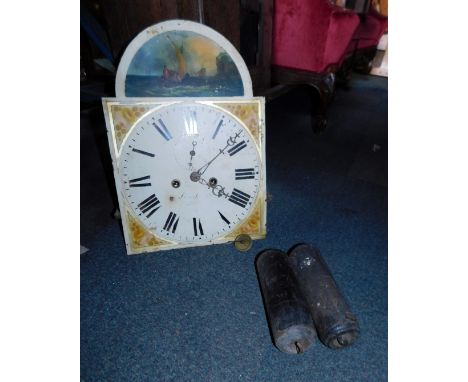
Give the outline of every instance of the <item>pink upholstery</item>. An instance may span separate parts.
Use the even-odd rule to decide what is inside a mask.
[[[275,0],[272,61],[273,65],[296,69],[300,69],[322,74],[332,65],[340,65],[345,57],[352,38],[359,24],[359,17],[353,12],[333,5],[326,0]]]
[[[360,24],[355,33],[353,37],[353,40],[350,46],[350,49],[362,49],[372,47],[376,47],[378,44],[380,39],[387,29],[388,27],[388,18],[380,14],[375,10],[371,7],[368,13]]]

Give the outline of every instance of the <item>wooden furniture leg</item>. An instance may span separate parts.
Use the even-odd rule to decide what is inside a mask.
[[[317,119],[316,123],[312,122],[312,126],[313,132],[317,134],[322,132],[326,129],[328,121],[327,114],[328,107],[333,99],[335,92],[335,83],[336,77],[334,73],[328,73],[320,77],[317,81],[308,83],[319,92],[320,100]],[[312,105],[312,109],[313,109],[315,105]]]
[[[274,82],[279,84],[288,85],[293,85],[308,84],[319,93],[320,99],[317,120],[313,117],[312,120],[311,127],[316,134],[324,131],[327,125],[327,111],[329,105],[333,99],[335,91],[336,76],[334,72],[330,72],[322,74],[315,73],[297,69],[293,69],[278,67],[273,67],[272,74]],[[311,110],[316,109],[316,105],[313,103]]]

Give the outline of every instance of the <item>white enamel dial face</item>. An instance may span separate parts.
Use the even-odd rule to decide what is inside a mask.
[[[128,204],[144,225],[161,238],[181,243],[206,243],[224,235],[231,231],[248,216],[259,193],[262,166],[256,144],[244,125],[231,115],[216,107],[201,103],[191,102],[180,102],[158,108],[146,115],[133,126],[122,148],[119,166],[121,172],[122,190]]]

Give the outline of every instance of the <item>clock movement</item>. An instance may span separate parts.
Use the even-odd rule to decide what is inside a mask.
[[[129,98],[125,99],[109,98],[103,99],[110,149],[113,162],[115,179],[128,255],[159,250],[232,242],[240,235],[248,235],[253,239],[264,238],[266,233],[266,196],[264,99],[235,97],[223,98],[202,98]]]

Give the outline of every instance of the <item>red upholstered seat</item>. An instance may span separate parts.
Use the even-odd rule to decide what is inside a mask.
[[[294,69],[299,69],[319,73],[324,73],[339,66],[343,62],[354,34],[359,24],[359,17],[352,11],[332,5],[328,0],[275,0],[273,35],[273,41],[272,64],[277,66]]]
[[[388,27],[388,18],[385,16],[380,14],[375,10],[371,7],[368,13],[364,16],[357,29],[353,37],[353,41],[350,45],[349,51],[356,49],[375,48],[378,44],[380,39],[387,29]]]

